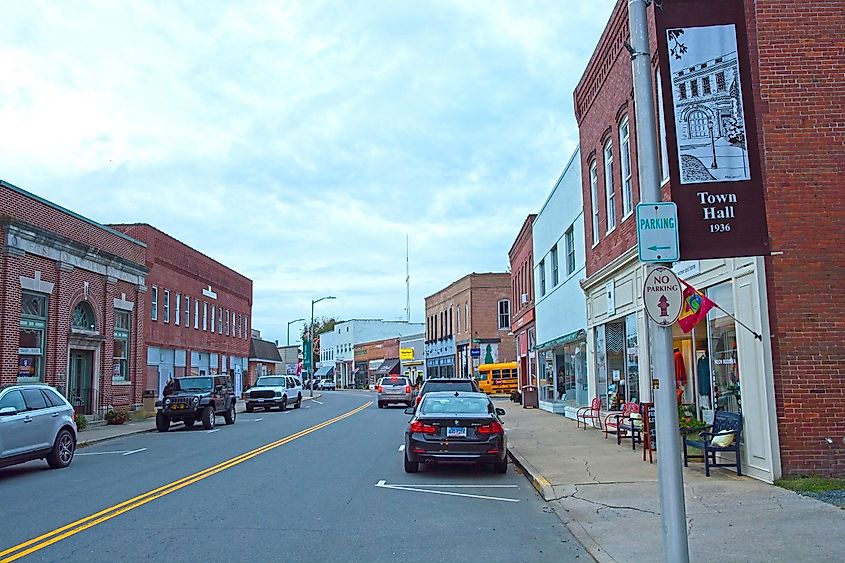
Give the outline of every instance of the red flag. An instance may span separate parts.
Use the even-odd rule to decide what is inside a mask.
[[[716,305],[714,302],[707,298],[704,294],[697,290],[686,282],[681,280],[684,285],[682,308],[677,322],[684,333],[689,333],[701,319],[705,317],[708,311]]]

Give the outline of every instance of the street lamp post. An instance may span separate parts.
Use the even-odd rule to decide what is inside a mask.
[[[712,118],[708,116],[708,125],[710,140],[711,140],[712,160],[711,169],[717,169],[718,167],[716,156],[715,146],[714,131],[714,124]]]
[[[311,340],[311,348],[309,366],[309,375],[310,379],[309,392],[310,390],[309,396],[313,398],[314,384],[314,367],[315,363],[314,356],[314,308],[315,304],[321,301],[329,299],[337,299],[333,296],[325,296],[311,301],[311,319],[309,337]]]
[[[289,347],[290,343],[290,325],[296,322],[305,321],[305,319],[304,318],[300,318],[291,321],[287,323],[287,344]]]

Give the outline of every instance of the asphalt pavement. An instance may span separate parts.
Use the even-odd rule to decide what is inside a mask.
[[[309,401],[296,411],[241,413],[235,425],[218,424],[214,431],[179,428],[165,434],[143,433],[107,441],[80,450],[70,468],[50,471],[42,461],[0,470],[0,562],[20,556],[22,561],[139,561],[154,560],[319,561],[572,561],[592,559],[513,465],[505,476],[466,466],[429,467],[417,474],[403,473],[401,446],[408,417],[400,407],[379,409],[372,403],[373,394],[364,392],[327,392],[317,401]]]

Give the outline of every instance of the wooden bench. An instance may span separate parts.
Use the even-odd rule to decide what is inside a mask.
[[[581,407],[576,410],[576,428],[579,426],[580,422],[584,422],[584,430],[587,426],[587,420],[593,420],[598,422],[599,429],[602,429],[600,412],[601,408],[601,401],[599,397],[595,397],[591,402],[590,406]],[[593,426],[595,426],[595,422],[593,422]]]
[[[742,476],[741,469],[740,442],[742,427],[742,415],[726,411],[715,411],[713,424],[707,427],[713,431],[704,431],[699,433],[700,440],[689,439],[687,434],[683,434],[683,447],[684,467],[688,466],[688,458],[703,458],[706,476],[710,477],[710,467],[734,467],[738,476]],[[733,434],[733,440],[731,444],[726,446],[713,445],[713,437]],[[722,452],[735,452],[735,461],[724,463],[717,463],[716,454]],[[688,447],[694,447],[701,450],[703,454],[688,454]]]

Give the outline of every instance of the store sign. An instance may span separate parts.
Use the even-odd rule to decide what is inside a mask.
[[[471,348],[470,353],[471,357],[475,358],[479,358],[481,354],[481,352],[479,348]]]
[[[743,0],[673,0],[654,10],[663,100],[672,202],[678,206],[680,258],[684,260],[761,255],[770,253],[752,87],[752,79]]]
[[[663,267],[658,267],[651,270],[646,277],[643,290],[643,299],[648,316],[658,325],[664,327],[671,326],[679,317],[683,301],[683,288],[681,282],[671,269]]]
[[[400,348],[399,354],[400,360],[404,361],[409,360],[414,360],[414,348]]]

